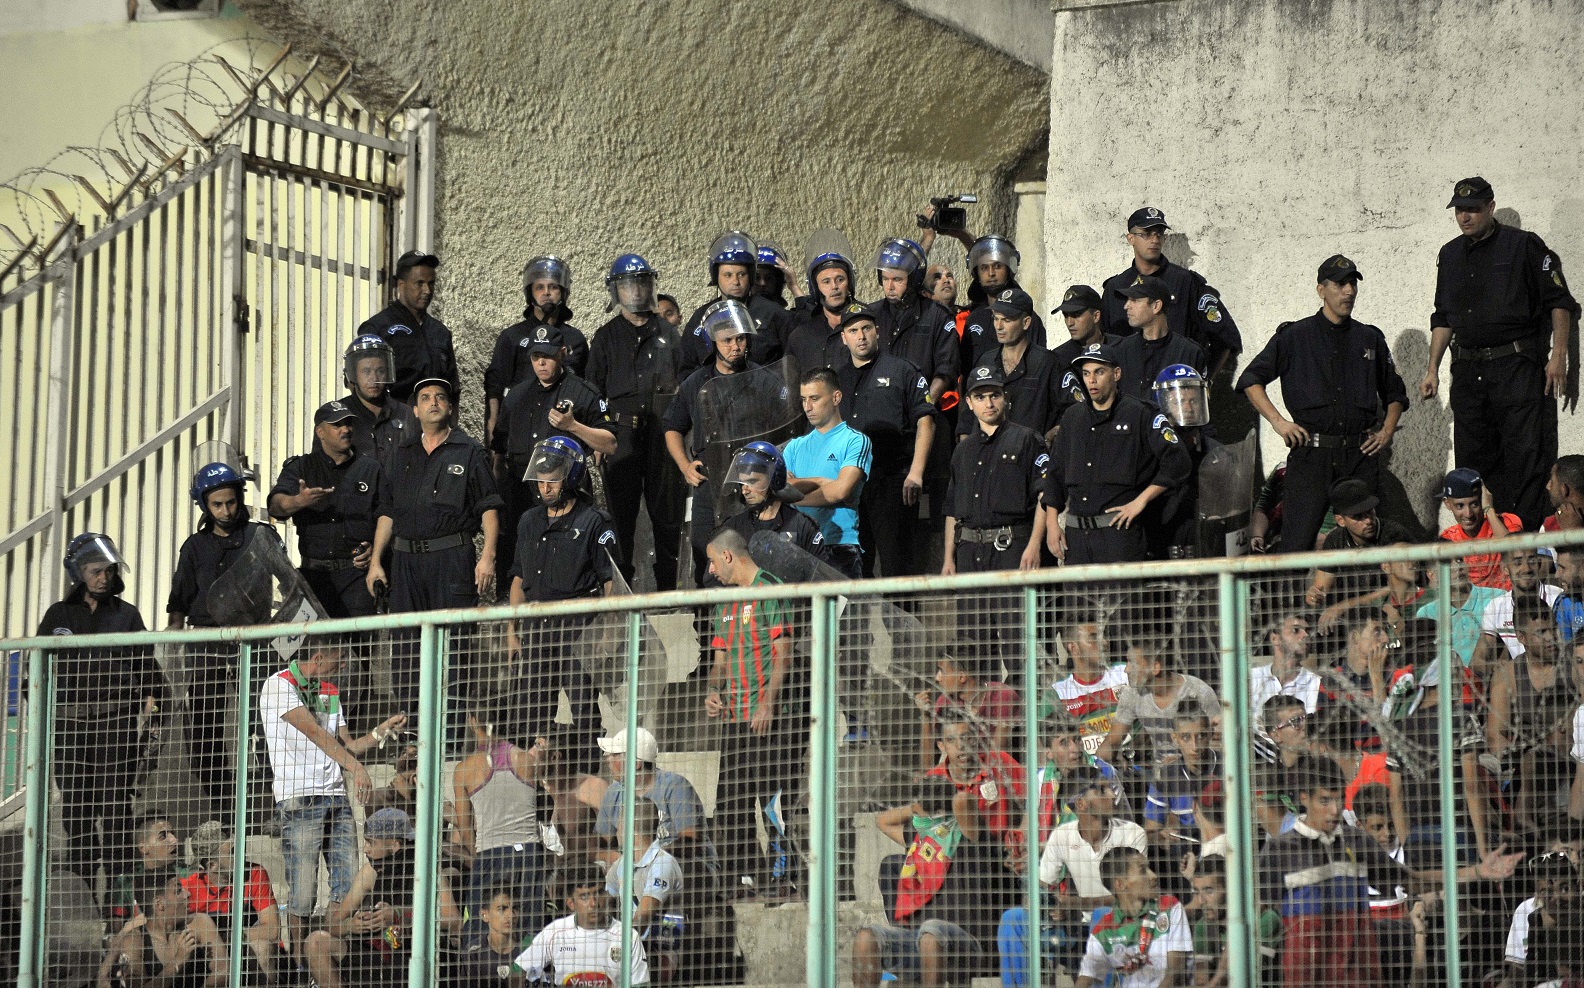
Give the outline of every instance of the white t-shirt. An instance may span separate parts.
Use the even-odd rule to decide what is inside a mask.
[[[1108,832],[1099,845],[1092,847],[1079,834],[1078,820],[1071,820],[1056,827],[1047,840],[1041,855],[1039,877],[1044,885],[1056,885],[1064,876],[1072,879],[1074,892],[1084,898],[1101,898],[1111,894],[1101,879],[1099,861],[1113,847],[1127,846],[1147,854],[1147,838],[1144,829],[1135,823],[1119,818],[1113,818]]]
[[[646,897],[655,898],[663,907],[671,896],[683,891],[683,875],[676,858],[662,847],[657,840],[650,844],[644,855],[634,866],[634,886],[639,890],[634,899],[636,904]],[[622,863],[619,858],[607,870],[607,892],[614,897],[621,896]]]
[[[282,670],[267,679],[261,691],[260,710],[273,777],[273,794],[277,803],[295,797],[345,795],[346,789],[340,766],[301,732],[284,720],[285,714],[304,705],[301,692],[289,679],[289,670]],[[320,681],[320,706],[327,709],[315,715],[319,725],[335,737],[345,722],[337,689],[333,683]]]
[[[1530,918],[1539,907],[1539,899],[1532,897],[1520,903],[1514,913],[1505,947],[1505,960],[1522,966],[1526,961]]]
[[[1572,745],[1570,751],[1571,757],[1577,761],[1584,762],[1584,705],[1581,705],[1574,715],[1572,729]]]
[[[1114,988],[1155,988],[1164,981],[1170,953],[1192,954],[1193,948],[1192,935],[1183,906],[1170,896],[1163,896],[1160,903],[1169,906],[1157,914],[1157,928],[1153,931],[1146,949],[1141,949],[1140,939],[1117,925],[1112,917],[1103,918],[1092,928],[1080,966],[1080,975],[1105,983],[1108,975],[1115,975]]]
[[[1499,638],[1507,648],[1510,657],[1517,658],[1525,653],[1525,649],[1518,640],[1513,625],[1514,599],[1512,592],[1508,591],[1493,599],[1487,605],[1481,619],[1481,632]],[[1548,606],[1553,606],[1562,593],[1562,588],[1542,583],[1539,594]]]
[[[622,957],[621,923],[616,922],[603,929],[589,930],[578,927],[574,916],[568,915],[554,920],[539,933],[515,960],[516,966],[525,973],[528,983],[595,988],[620,984]],[[650,979],[646,955],[642,942],[634,938],[630,966],[630,983],[634,985],[648,984]]]
[[[1069,715],[1083,724],[1083,743],[1086,754],[1095,754],[1110,730],[1114,720],[1120,691],[1129,684],[1125,665],[1113,665],[1106,668],[1097,681],[1083,684],[1073,674],[1055,683],[1052,688]]]
[[[1321,684],[1321,678],[1313,671],[1301,666],[1292,682],[1284,685],[1274,674],[1272,664],[1267,664],[1250,668],[1250,715],[1258,725],[1266,701],[1279,694],[1302,699],[1306,713],[1313,714],[1317,708]]]

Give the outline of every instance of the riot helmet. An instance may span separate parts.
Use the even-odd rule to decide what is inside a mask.
[[[523,274],[523,284],[526,302],[530,309],[537,306],[533,290],[535,283],[549,281],[560,286],[562,290],[562,298],[553,307],[554,311],[546,310],[545,317],[551,317],[568,311],[572,285],[572,276],[569,263],[561,258],[551,255],[540,255],[529,260],[525,266]]]
[[[706,308],[701,317],[700,326],[711,341],[715,342],[741,335],[757,335],[757,323],[746,304],[735,299],[728,298],[716,302]]]
[[[777,245],[769,241],[762,241],[759,245],[757,253],[758,262],[753,275],[754,293],[783,304],[786,284],[786,278],[782,265],[789,263],[785,252]]]
[[[607,311],[618,306],[627,312],[637,315],[653,312],[656,295],[655,282],[658,272],[640,254],[628,253],[619,256],[612,264],[604,280],[609,292]]]
[[[540,482],[560,483],[559,494],[551,506],[557,506],[572,497],[586,472],[587,458],[580,444],[573,439],[557,435],[543,440],[535,446],[523,479],[525,483],[536,484]]]
[[[710,247],[708,261],[709,283],[718,287],[719,279],[719,270],[722,265],[738,265],[746,268],[747,280],[747,292],[741,297],[746,298],[752,291],[754,274],[758,261],[758,244],[743,231],[731,230],[718,236]]]
[[[377,388],[375,397],[396,380],[394,350],[382,336],[366,334],[357,337],[349,344],[344,353],[343,375],[346,386],[361,397],[373,399],[363,391],[365,387],[372,391]]]
[[[902,238],[892,238],[883,242],[876,253],[873,264],[877,274],[877,282],[883,285],[883,272],[890,270],[900,271],[906,275],[908,293],[916,292],[922,287],[927,261],[924,251],[913,241]]]
[[[74,537],[67,546],[63,561],[66,573],[75,586],[87,584],[89,577],[97,568],[109,567],[109,581],[104,591],[93,594],[100,599],[117,596],[125,590],[124,575],[127,568],[126,562],[110,536],[94,532],[85,532]]]
[[[1152,387],[1153,400],[1163,414],[1178,427],[1201,427],[1209,424],[1210,418],[1207,390],[1202,375],[1190,365],[1174,364],[1165,368],[1158,374]]]
[[[1004,264],[1008,269],[1010,276],[1016,277],[1020,260],[1020,253],[1009,239],[993,234],[979,238],[971,247],[967,256],[967,262],[970,273],[977,281],[977,270],[980,263],[997,262]]]
[[[723,495],[728,497],[737,496],[750,506],[759,507],[786,487],[787,471],[782,453],[774,444],[760,439],[747,444],[736,452],[726,474],[722,490]]]
[[[815,298],[827,311],[838,311],[854,299],[855,273],[853,265],[849,258],[841,253],[832,251],[814,257],[808,267],[809,294]],[[830,268],[838,268],[846,273],[848,285],[846,298],[834,305],[827,301],[817,286],[817,278],[820,273]]]

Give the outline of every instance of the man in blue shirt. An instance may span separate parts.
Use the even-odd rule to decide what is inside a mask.
[[[796,507],[805,512],[820,526],[831,564],[853,579],[861,578],[857,505],[872,462],[872,447],[869,438],[845,424],[839,411],[842,396],[835,374],[825,367],[805,372],[800,383],[802,406],[812,431],[789,441],[784,450],[790,485],[804,494]]]

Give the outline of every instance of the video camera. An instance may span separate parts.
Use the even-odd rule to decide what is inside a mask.
[[[917,225],[921,228],[947,233],[967,230],[966,210],[954,204],[959,203],[978,203],[978,197],[973,194],[950,194],[940,197],[932,197],[930,201],[935,208],[935,217],[931,219],[922,214],[916,215]]]

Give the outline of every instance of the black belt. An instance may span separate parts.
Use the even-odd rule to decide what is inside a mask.
[[[321,559],[304,557],[300,568],[306,571],[337,572],[355,567],[353,559]]]
[[[998,551],[1003,551],[1011,547],[1021,528],[1025,540],[1033,525],[1021,524],[1003,526],[995,528],[978,528],[960,527],[955,531],[958,543],[991,544]]]
[[[1094,515],[1068,515],[1066,523],[1067,528],[1083,530],[1089,530],[1109,528],[1114,517],[1120,513],[1120,509],[1111,509],[1100,514]]]
[[[396,551],[415,554],[422,554],[470,545],[472,541],[471,537],[462,533],[455,533],[451,535],[423,540],[410,540],[397,537],[392,539],[392,544]]]
[[[1526,345],[1538,342],[1544,343],[1539,338],[1545,336],[1545,333],[1539,333],[1519,341],[1493,347],[1481,348],[1472,348],[1453,345],[1451,351],[1454,360],[1464,360],[1478,362],[1487,362],[1523,353]]]
[[[1310,448],[1327,449],[1349,449],[1361,447],[1366,434],[1348,435],[1329,435],[1311,432],[1308,440],[1304,445]]]
[[[643,428],[645,420],[648,416],[640,414],[628,414],[612,412],[607,414],[611,423],[636,430]]]
[[[1197,546],[1169,546],[1166,551],[1167,558],[1172,559],[1195,558],[1199,558],[1200,554]]]

